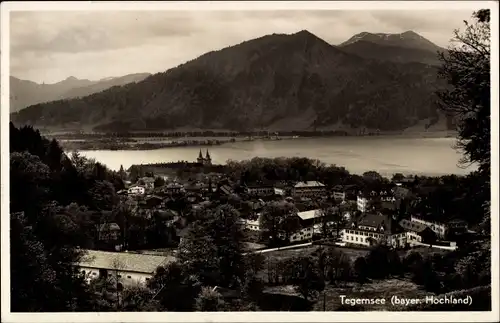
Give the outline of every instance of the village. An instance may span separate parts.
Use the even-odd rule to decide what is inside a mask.
[[[120,280],[120,286],[144,284],[153,277],[157,268],[175,261],[177,248],[188,231],[193,214],[213,205],[230,204],[240,213],[238,223],[245,233],[246,253],[268,253],[278,250],[297,249],[324,244],[346,249],[363,250],[382,243],[396,250],[408,250],[419,247],[453,251],[457,248],[456,240],[472,232],[464,220],[457,219],[441,222],[430,219],[428,214],[411,214],[409,206],[417,204],[427,192],[425,187],[416,186],[413,177],[405,177],[377,187],[360,188],[355,185],[337,185],[330,187],[318,181],[247,183],[236,182],[223,173],[199,173],[190,179],[178,178],[175,173],[151,174],[133,179],[128,171],[125,189],[117,192],[121,206],[128,214],[128,221],[103,222],[96,227],[98,243],[78,265],[89,280],[116,275]],[[277,239],[270,239],[269,221],[262,220],[268,206],[280,207],[287,214],[287,221],[294,224],[278,228]],[[208,149],[204,155],[201,150],[195,164],[201,167],[211,166],[211,159]],[[143,235],[136,227],[144,225],[154,227]]]

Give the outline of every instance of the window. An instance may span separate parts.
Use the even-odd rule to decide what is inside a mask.
[[[122,276],[121,275],[117,275],[118,278],[122,278]]]
[[[355,241],[356,239],[356,243],[358,241],[358,237],[356,237]]]
[[[92,275],[95,276],[98,274],[95,272],[93,272]]]
[[[146,281],[149,281],[151,279],[149,278],[145,278]]]
[[[131,276],[127,276],[128,279],[131,279]]]

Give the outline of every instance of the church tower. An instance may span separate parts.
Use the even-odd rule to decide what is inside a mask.
[[[201,164],[204,164],[204,160],[201,149],[200,148],[198,159],[197,157],[197,162]]]
[[[205,163],[206,165],[210,165],[212,164],[211,161],[211,157],[209,153],[208,148],[206,152]]]

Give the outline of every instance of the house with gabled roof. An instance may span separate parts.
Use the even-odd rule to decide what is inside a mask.
[[[119,284],[123,286],[130,285],[145,284],[154,274],[158,267],[166,265],[177,260],[172,256],[163,256],[143,254],[128,252],[113,252],[93,250],[84,250],[84,255],[78,263],[74,264],[85,276],[87,280],[102,278],[108,278],[117,279]]]
[[[407,242],[410,243],[414,241],[422,243],[432,243],[436,241],[437,237],[436,233],[426,225],[422,223],[415,222],[407,219],[402,219],[399,224],[406,232]]]
[[[404,230],[393,217],[386,214],[378,213],[368,213],[363,215],[358,219],[353,221],[342,230],[342,242],[367,246],[371,246],[380,242],[384,242],[391,246],[397,248],[406,246],[406,234]]]
[[[309,197],[324,196],[326,193],[326,187],[323,183],[316,181],[302,181],[304,182],[300,182],[296,183],[292,189],[292,196],[295,197]]]

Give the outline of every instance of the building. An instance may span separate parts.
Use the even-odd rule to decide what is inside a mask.
[[[304,227],[312,226],[314,225],[323,223],[324,219],[324,214],[321,209],[313,209],[315,210],[310,210],[296,213],[300,219],[301,225]],[[328,221],[332,221],[334,219],[329,218],[325,219]],[[336,211],[338,211],[338,208],[335,208]]]
[[[346,199],[346,193],[341,185],[338,185],[333,188],[332,195],[333,199],[337,201],[345,201]]]
[[[410,221],[412,220],[403,219],[398,224],[406,231],[407,243],[412,244],[410,243],[415,241],[422,243],[432,243],[436,241],[436,236],[435,232],[430,229],[429,227],[424,224]]]
[[[154,189],[155,178],[153,177],[143,177],[138,180],[138,183],[143,186],[146,190],[150,190]]]
[[[145,284],[154,274],[157,268],[168,264],[177,260],[171,256],[162,256],[122,252],[111,252],[92,250],[85,250],[86,254],[76,266],[85,275],[88,280],[103,278],[117,279],[120,286],[133,286],[139,284]]]
[[[302,228],[296,232],[291,235],[289,239],[291,243],[310,240],[313,238],[315,228],[313,226],[309,226],[311,227]],[[317,234],[320,231],[316,231]]]
[[[100,241],[109,242],[116,242],[119,240],[121,231],[120,226],[116,223],[112,222],[114,223],[104,223],[100,225],[97,225],[98,236],[98,240]]]
[[[441,239],[443,239],[447,236],[449,227],[446,224],[438,222],[430,221],[425,220],[419,217],[411,215],[411,221],[417,223],[423,224],[430,228],[431,230],[435,232],[437,236]]]
[[[361,195],[358,195],[357,198],[357,208],[360,212],[364,212],[363,213],[367,211],[369,207],[369,203],[371,202],[369,199],[369,197]]]
[[[245,229],[253,231],[260,231],[260,224],[259,220],[253,220],[243,219],[239,219],[237,223],[243,227]]]
[[[231,186],[230,186],[226,184],[221,186],[220,185],[219,191],[223,194],[227,196],[230,196],[235,193],[234,192]]]
[[[370,191],[360,191],[358,194],[356,202],[357,202],[357,208],[359,211],[364,213],[374,209],[378,206],[379,208],[394,209],[398,207],[397,201],[392,190],[390,189],[383,189],[379,191],[372,190]]]
[[[204,158],[201,150],[200,148],[198,159],[197,157],[197,161],[199,164],[208,165],[212,165],[212,162],[211,157],[207,148],[206,155]]]
[[[406,246],[406,233],[396,221],[390,216],[380,213],[376,214],[372,213],[367,213],[356,222],[353,222],[342,230],[342,241],[346,243],[356,244],[366,246],[371,246],[377,243],[384,242],[393,247],[398,248]]]
[[[133,186],[128,189],[128,194],[131,195],[144,195],[146,191],[145,187],[137,185]]]
[[[456,219],[449,222],[448,223],[448,235],[460,235],[468,232],[468,223],[462,220]]]
[[[184,187],[182,184],[176,182],[172,182],[164,186],[162,189],[165,193],[170,194],[179,194],[185,192]]]
[[[326,186],[323,184],[317,181],[307,181],[303,182],[300,182],[295,185],[292,189],[292,196],[297,197],[312,197],[321,196],[326,194]]]
[[[250,186],[246,186],[245,188],[245,192],[250,195],[255,196],[271,196],[275,194],[274,186],[272,185],[254,185]]]

